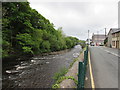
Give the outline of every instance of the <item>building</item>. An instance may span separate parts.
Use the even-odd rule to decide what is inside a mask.
[[[102,34],[93,34],[92,37],[92,43],[94,43],[94,45],[99,46],[100,45],[104,45],[104,41],[106,36]]]
[[[108,33],[107,38],[108,39],[107,42],[107,46],[111,48],[112,46],[112,33],[116,31],[118,29],[116,28],[111,28]]]
[[[120,49],[120,28],[115,30],[112,32],[112,48],[115,48]]]
[[[117,28],[111,28],[109,32],[108,33],[107,38],[106,36],[107,42],[107,47],[114,48],[120,48],[120,27],[119,29]]]
[[[115,48],[119,48],[120,50],[120,17],[118,17],[118,28],[111,28],[108,34],[108,37],[106,38],[107,40],[107,46],[110,47]],[[120,16],[120,2],[119,0],[118,7],[118,16]]]
[[[108,37],[107,35],[104,41],[104,46],[108,46]]]
[[[108,37],[106,38],[107,40],[107,46],[113,48],[119,48],[120,50],[120,17],[118,17],[118,28],[111,28],[108,34]],[[120,16],[120,2],[119,0],[118,7],[118,16]]]

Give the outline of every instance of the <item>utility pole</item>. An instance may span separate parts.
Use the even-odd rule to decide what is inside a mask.
[[[98,44],[99,46],[99,31],[97,31],[97,37],[98,35],[97,40],[98,38],[97,42],[97,46]]]
[[[90,45],[89,33],[90,31],[88,29],[88,45]]]
[[[105,39],[106,37],[106,27],[105,29]]]

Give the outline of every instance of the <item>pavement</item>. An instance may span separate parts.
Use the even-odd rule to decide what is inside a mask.
[[[92,88],[91,81],[90,72],[89,65],[87,65],[86,75],[85,80],[85,88]]]
[[[75,78],[77,81],[78,79],[78,65],[79,61],[83,61],[84,57],[83,51],[79,56],[78,59],[69,70],[65,76],[71,76]],[[67,79],[63,80],[60,84],[60,88],[77,88],[77,86],[73,80],[69,79]]]
[[[114,49],[105,47],[100,47],[92,46],[89,48],[90,52],[90,58],[92,70],[94,85],[95,83],[95,88],[118,88],[118,61],[120,58],[120,51],[118,49]],[[91,81],[90,74],[89,65],[88,63],[88,67],[86,75],[85,88],[91,88]]]

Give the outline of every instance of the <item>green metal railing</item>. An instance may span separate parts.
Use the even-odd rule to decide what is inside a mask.
[[[79,62],[78,73],[78,90],[80,90],[84,89],[84,84],[86,72],[88,59],[88,46],[87,46],[85,51],[84,52],[84,61],[83,62]]]

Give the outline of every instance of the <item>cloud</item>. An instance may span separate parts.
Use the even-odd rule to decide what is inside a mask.
[[[46,1],[46,2],[39,1],[38,3],[38,0],[37,1],[29,0],[30,4],[31,7],[35,9],[41,14],[45,17],[50,20],[51,23],[55,23],[53,24],[57,27],[55,28],[62,27],[63,27],[63,30],[66,35],[71,36],[75,36],[79,38],[79,39],[83,39],[86,40],[88,35],[87,32],[89,29],[92,36],[92,33],[96,33],[98,30],[100,33],[104,33],[104,28],[107,28],[107,32],[108,32],[110,28],[117,27],[118,14],[118,10],[117,1],[111,0],[105,0],[109,2],[102,2],[99,0],[90,0],[92,1],[87,0],[79,2],[76,0],[72,2],[72,0],[71,0],[68,2],[61,2],[55,1],[54,3],[54,0],[50,2]],[[98,1],[100,2],[95,2]]]

